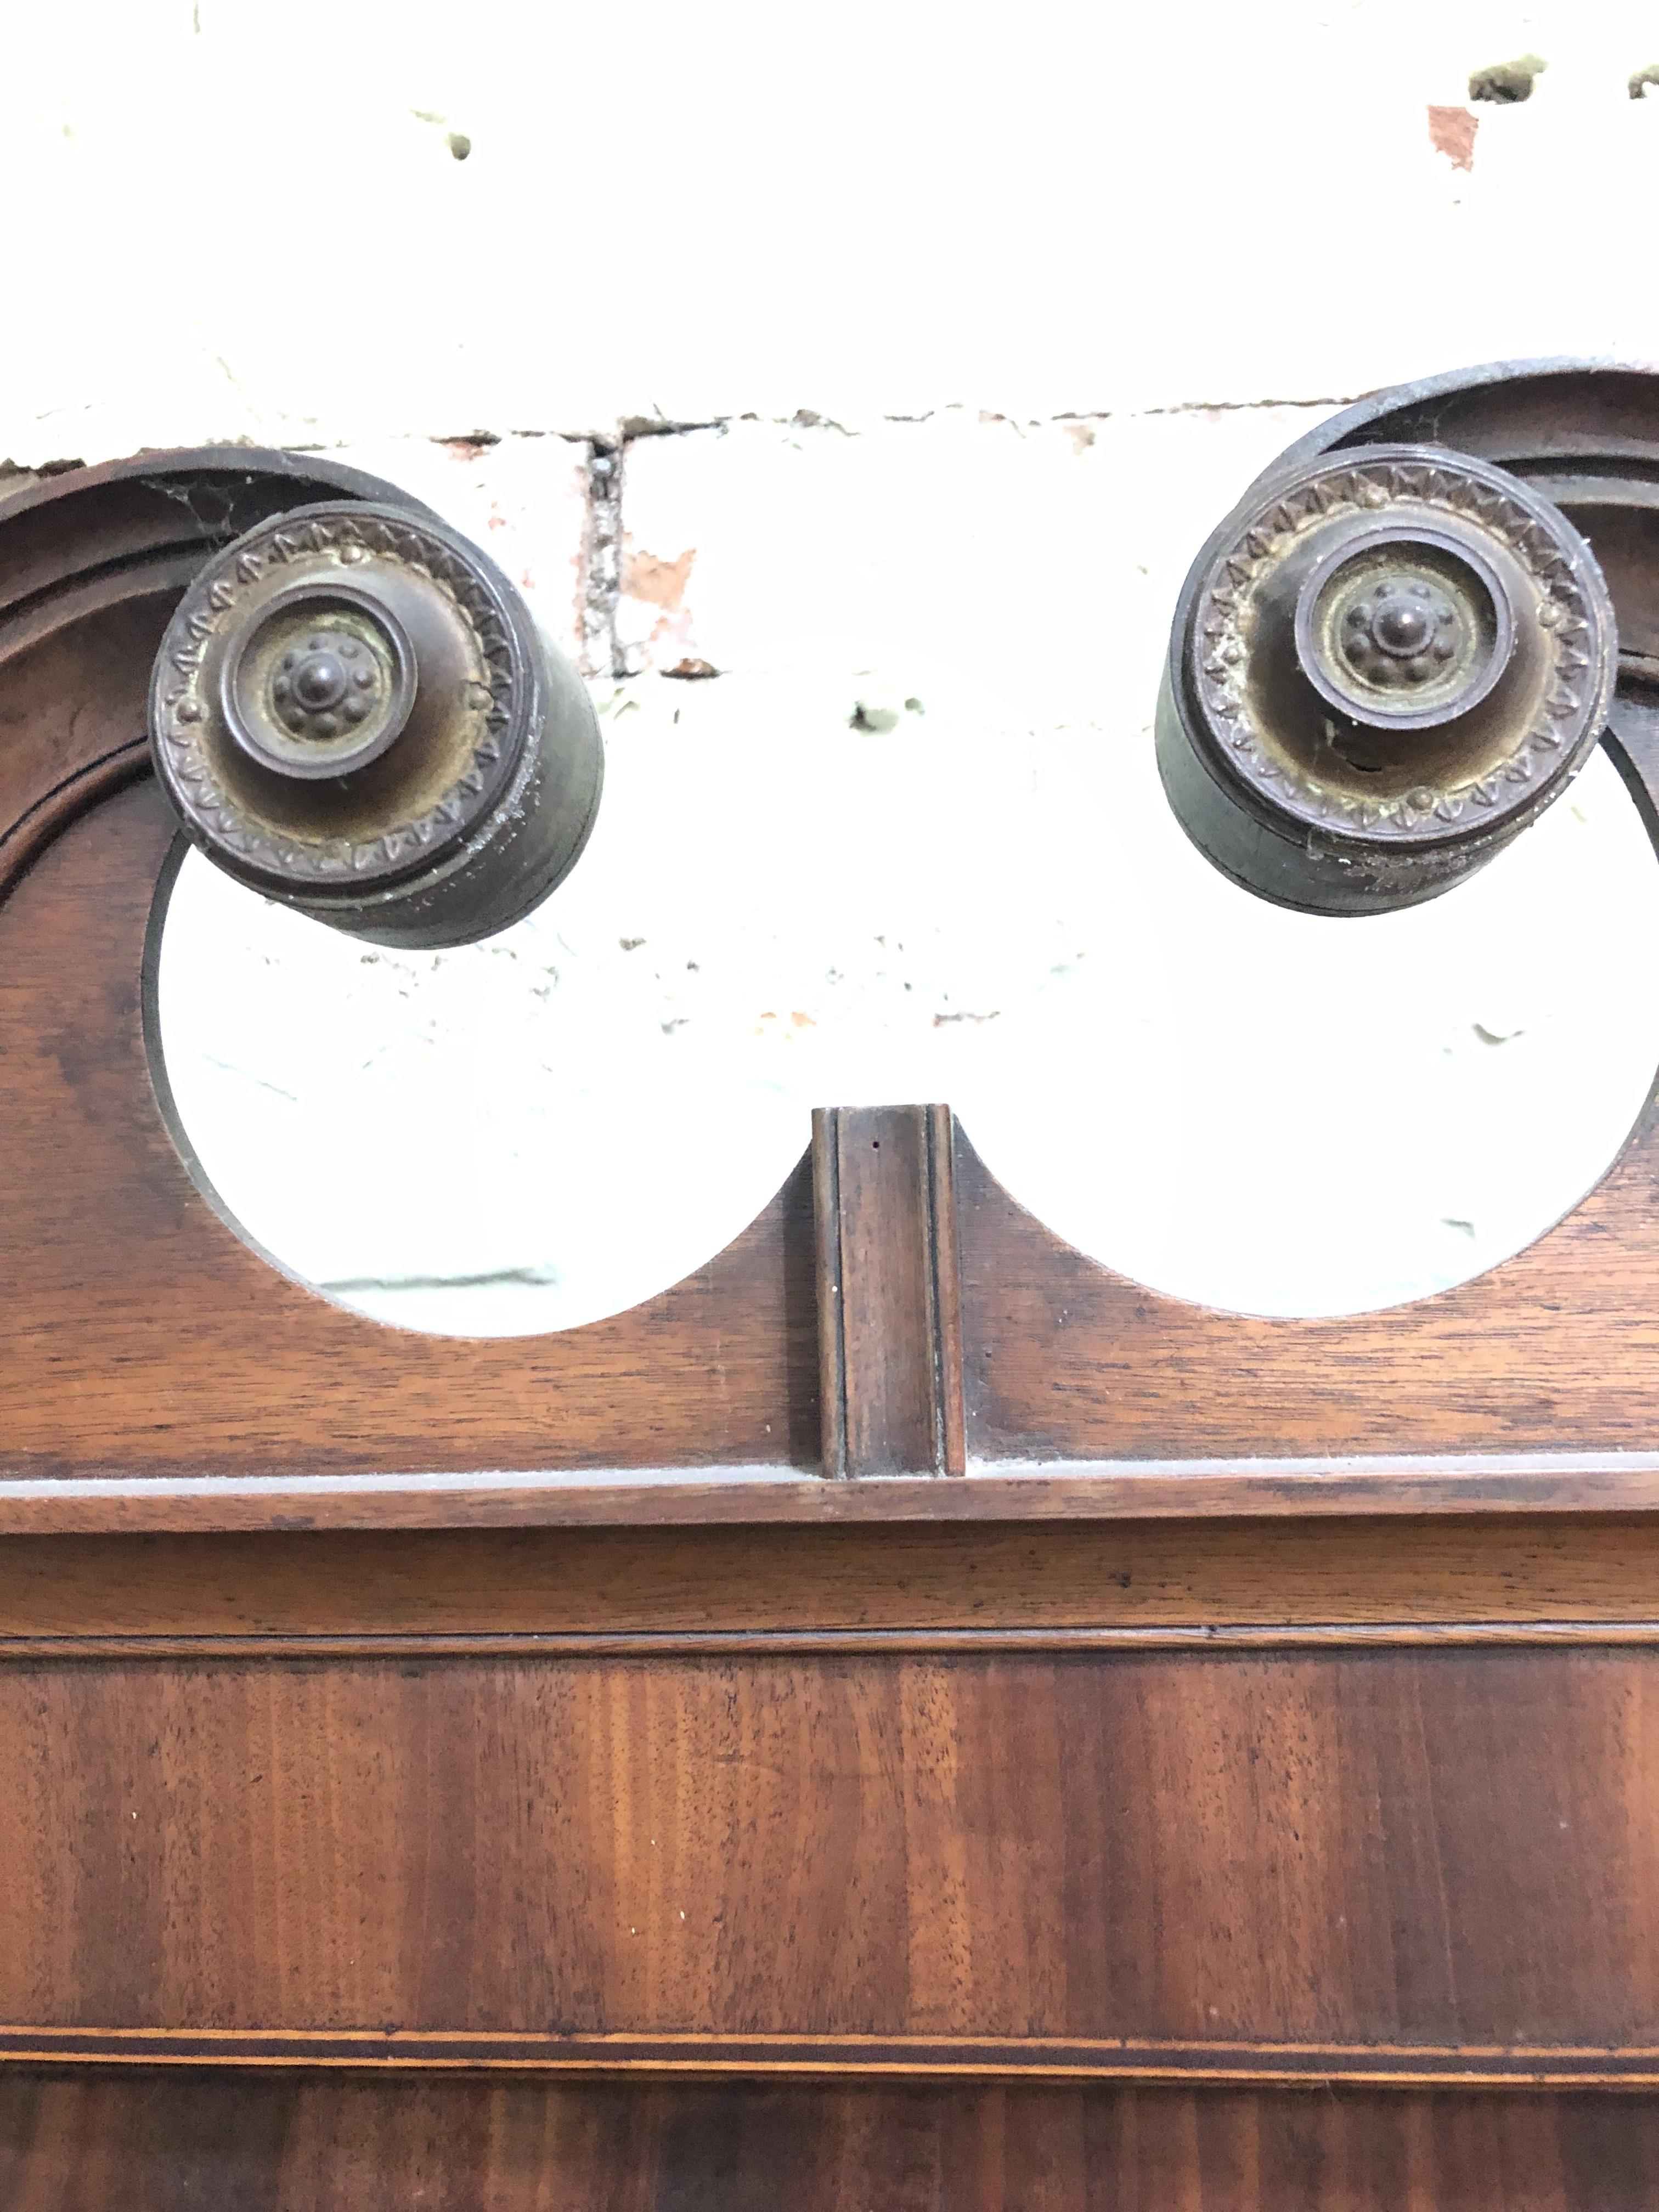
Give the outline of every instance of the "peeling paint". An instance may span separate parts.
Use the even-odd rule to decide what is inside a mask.
[[[1479,119],[1467,107],[1430,105],[1426,109],[1430,138],[1436,150],[1447,156],[1455,169],[1472,171]]]
[[[624,550],[621,588],[625,596],[667,610],[680,608],[696,557],[696,548],[686,549],[671,561],[631,547]]]

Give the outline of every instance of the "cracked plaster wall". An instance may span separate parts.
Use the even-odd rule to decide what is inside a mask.
[[[1659,307],[1640,274],[1659,148],[1659,102],[1626,91],[1659,46],[1650,8],[1450,4],[1410,18],[1377,0],[1121,13],[1042,4],[1008,23],[981,10],[556,9],[134,0],[6,23],[12,342],[0,359],[0,451],[19,471],[154,445],[242,440],[326,448],[408,486],[490,550],[592,682],[608,746],[608,797],[592,853],[543,915],[493,946],[418,963],[368,955],[187,868],[163,974],[169,1059],[191,1129],[232,1204],[298,1270],[388,1316],[443,1327],[548,1327],[629,1302],[684,1273],[744,1225],[798,1152],[813,1098],[949,1095],[1010,1186],[1080,1243],[1166,1289],[1269,1309],[1372,1304],[1458,1279],[1539,1232],[1605,1165],[1646,1090],[1659,1028],[1620,975],[1575,957],[1587,938],[1658,921],[1653,869],[1617,783],[1596,764],[1541,830],[1455,899],[1372,925],[1313,924],[1252,905],[1196,863],[1161,809],[1146,738],[1168,609],[1191,552],[1255,471],[1347,396],[1458,362],[1553,351],[1659,359]],[[507,1215],[414,1230],[401,1197],[434,1135],[465,1115],[528,1172]],[[1549,62],[1523,105],[1470,104],[1469,71],[1529,50]],[[374,1159],[331,1188],[324,1139],[342,1109],[379,1133]],[[1359,1160],[1385,1170],[1334,1211]]]

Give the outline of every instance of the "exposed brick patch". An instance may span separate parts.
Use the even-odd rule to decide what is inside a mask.
[[[1429,135],[1435,149],[1447,156],[1455,168],[1471,171],[1479,119],[1468,107],[1430,105],[1427,108]]]
[[[624,556],[622,588],[626,596],[669,611],[681,606],[696,550],[688,548],[671,561],[645,551],[629,549]]]

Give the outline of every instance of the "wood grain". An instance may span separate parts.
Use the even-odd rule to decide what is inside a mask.
[[[0,1477],[0,1534],[150,1534],[199,1532],[471,1528],[878,1526],[974,1522],[1045,1523],[1083,1520],[1398,1517],[1413,1519],[1471,1515],[1624,1516],[1659,1505],[1659,1454],[1569,1452],[1291,1460],[1000,1462],[943,1486],[930,1476],[824,1480],[773,1468],[722,1465],[715,1472],[605,1468],[520,1474],[228,1475],[225,1474]]]
[[[531,1341],[444,1340],[384,1327],[333,1305],[277,1273],[204,1204],[162,1125],[150,1085],[139,1017],[140,972],[151,887],[172,832],[159,792],[149,783],[108,800],[41,856],[0,911],[0,1024],[9,1140],[0,1153],[0,1336],[5,1343],[4,1462],[12,1471],[362,1468],[550,1468],[600,1457],[618,1463],[816,1461],[818,1442],[810,1192],[804,1171],[735,1247],[676,1290],[618,1320]],[[464,1175],[440,1179],[441,1203],[467,1203]]]
[[[0,1771],[7,1774],[7,1881],[0,1891],[0,2021],[10,2029],[420,2033],[529,2037],[544,2064],[570,2034],[633,2038],[629,2063],[685,2063],[684,2038],[876,2039],[858,2062],[984,2066],[986,2038],[1041,2045],[1166,2043],[1224,2077],[1249,2045],[1269,2072],[1287,2044],[1320,2073],[1558,2072],[1589,2048],[1602,2076],[1655,2067],[1659,2009],[1659,1654],[1591,1650],[1031,1656],[20,1663],[0,1669]],[[1082,2059],[1108,2075],[1133,2054],[1098,2047]]]
[[[167,575],[151,591],[133,598],[124,575],[120,599],[7,656],[0,693],[0,896],[57,835],[99,799],[149,771],[143,693],[134,696],[133,673],[153,656],[183,579]]]
[[[1117,2083],[1290,2088],[1318,2087],[1632,2092],[1659,2088],[1659,2047],[1242,2042],[1045,2037],[720,2034],[663,2030],[593,2035],[579,2030],[68,2028],[0,2026],[0,2069],[46,2065],[112,2069],[164,2064],[188,2072],[303,2067],[314,2071],[405,2075],[479,2074],[584,2080],[623,2078],[642,2088],[664,2081],[727,2081]]]
[[[1447,2212],[1651,2212],[1659,2165],[1659,2098],[1332,2093],[1267,2094],[1139,2089],[700,2087],[625,2088],[528,2082],[131,2073],[96,2080],[33,2070],[0,2078],[0,2197],[12,2212],[173,2212],[234,2206],[237,2212],[1395,2212],[1431,2205]]]
[[[952,1121],[948,1107],[822,1108],[814,1113],[811,1152],[817,1232],[823,1472],[833,1477],[890,1476],[914,1473],[961,1475],[965,1468],[959,1281],[952,1173]]]
[[[1648,1449],[1659,1427],[1659,1140],[1650,1109],[1620,1160],[1571,1215],[1522,1254],[1462,1287],[1382,1313],[1334,1319],[1251,1319],[1176,1303],[1114,1275],[1064,1245],[996,1186],[963,1139],[957,1152],[970,1454],[985,1463],[1002,1458],[1243,1458],[1264,1449],[1286,1454],[1495,1452],[1571,1446]]]
[[[0,1653],[27,1638],[458,1636],[675,1637],[969,1632],[1036,1635],[1054,1632],[1393,1626],[1407,1634],[1434,1625],[1581,1626],[1588,1631],[1659,1620],[1659,1525],[1650,1516],[1322,1521],[852,1526],[848,1528],[362,1532],[321,1534],[8,1539],[0,1547]]]

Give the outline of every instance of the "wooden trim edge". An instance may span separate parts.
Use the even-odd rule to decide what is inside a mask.
[[[872,2037],[824,2035],[574,2034],[568,2036],[431,2031],[0,2027],[0,2063],[193,2066],[775,2076],[1029,2078],[1282,2085],[1339,2083],[1392,2087],[1640,2088],[1659,2087],[1659,2047],[1407,2045],[1039,2039]]]
[[[959,1239],[954,1164],[954,1117],[949,1105],[932,1104],[924,1110],[927,1186],[926,1213],[928,1250],[926,1281],[933,1367],[933,1404],[936,1470],[954,1479],[967,1473],[964,1361],[962,1330]]]
[[[789,1467],[451,1473],[80,1474],[0,1474],[0,1534],[538,1526],[606,1526],[1237,1517],[1513,1513],[1619,1513],[1659,1509],[1659,1452],[1643,1450],[1256,1460],[972,1463],[962,1477],[904,1475],[830,1480]]]
[[[1659,1648],[1659,1621],[1564,1618],[1533,1620],[1401,1620],[1078,1626],[631,1632],[416,1632],[203,1633],[102,1632],[56,1635],[0,1635],[0,1664],[86,1662],[395,1661],[460,1659],[609,1660],[799,1657],[1058,1656],[1116,1653],[1470,1648]]]
[[[815,1285],[817,1306],[823,1477],[840,1480],[848,1474],[845,1340],[843,1321],[843,1261],[839,1181],[839,1109],[813,1109],[811,1147],[816,1240]]]

